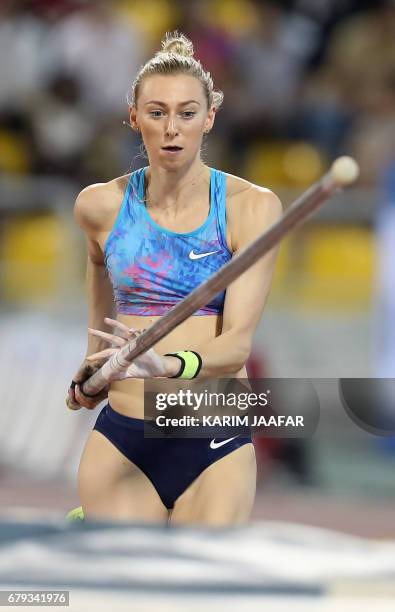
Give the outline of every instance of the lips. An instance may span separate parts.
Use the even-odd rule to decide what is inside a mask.
[[[173,146],[169,145],[169,146],[162,147],[162,151],[163,150],[171,152],[175,152],[183,150],[182,149],[182,147],[177,146]]]

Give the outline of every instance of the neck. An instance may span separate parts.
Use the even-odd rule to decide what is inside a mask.
[[[170,210],[177,212],[192,206],[192,202],[201,197],[201,192],[206,189],[210,179],[210,170],[200,159],[196,159],[192,164],[177,171],[171,172],[160,167],[149,167],[146,172],[146,197],[147,207],[151,209]]]

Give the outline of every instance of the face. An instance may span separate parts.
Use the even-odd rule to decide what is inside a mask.
[[[196,159],[200,157],[200,151],[203,135],[210,130],[214,122],[215,112],[213,108],[207,109],[207,100],[201,83],[197,78],[183,74],[177,75],[155,75],[145,78],[141,85],[137,102],[137,106],[130,109],[131,126],[140,130],[147,152],[150,164],[173,170],[192,163]]]

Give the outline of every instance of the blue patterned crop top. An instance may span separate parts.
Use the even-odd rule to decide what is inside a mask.
[[[132,172],[117,219],[104,247],[105,261],[114,292],[114,297],[118,313],[147,316],[156,316],[164,314],[230,260],[232,255],[226,244],[226,174],[211,168],[210,190],[210,211],[208,217],[200,227],[189,233],[177,233],[161,227],[150,216],[144,203],[144,186],[145,168]],[[207,305],[194,313],[196,315],[212,315],[222,313],[226,292],[221,292]]]

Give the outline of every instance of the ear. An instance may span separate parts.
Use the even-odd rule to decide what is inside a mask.
[[[216,109],[213,105],[209,110],[205,121],[204,128],[204,133],[206,133],[206,134],[210,132],[213,126],[215,120],[216,110]]]
[[[133,130],[138,131],[139,131],[139,129],[137,121],[137,108],[134,106],[130,106],[129,109],[130,124]]]

